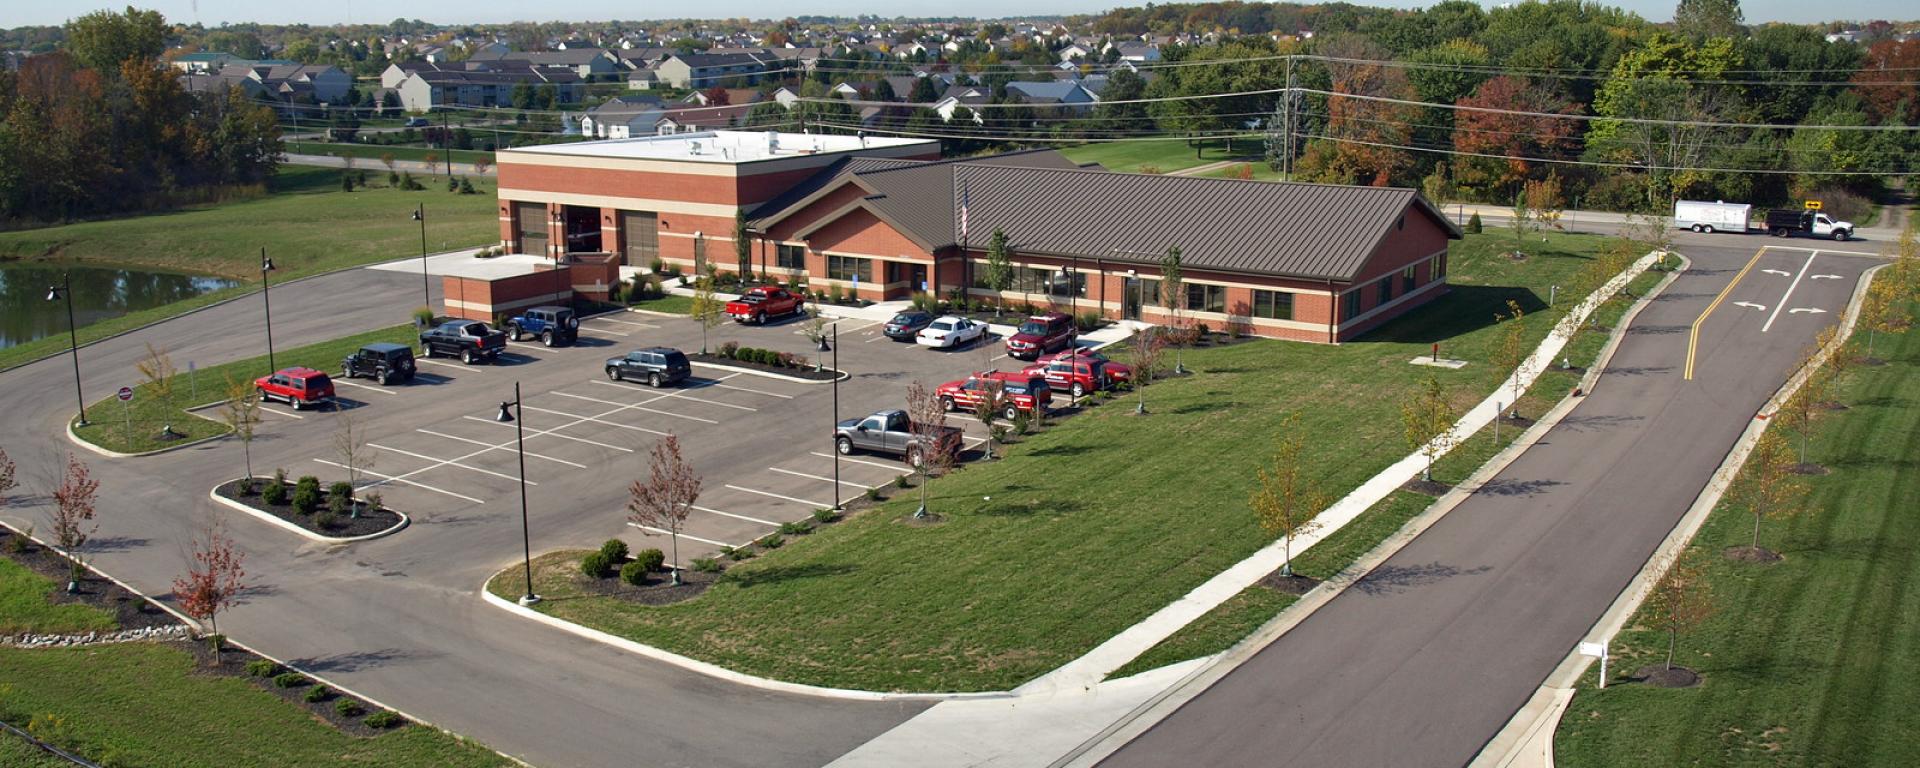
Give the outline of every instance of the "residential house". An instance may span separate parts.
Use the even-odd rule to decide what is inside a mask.
[[[660,121],[666,116],[667,108],[656,96],[620,96],[588,111],[579,122],[581,133],[598,138],[628,138],[633,136],[652,135],[657,132]]]
[[[675,54],[653,68],[659,80],[670,87],[700,89],[735,82],[751,84],[772,65],[781,61],[778,57],[763,50],[757,49],[739,52]]]
[[[631,72],[627,78],[628,90],[652,90],[659,82],[658,73],[651,69],[642,69]]]
[[[572,69],[540,67],[445,69],[430,65],[410,70],[393,89],[398,93],[403,108],[410,112],[426,112],[441,106],[473,106],[500,107],[512,105],[512,94],[516,86],[523,84],[536,88],[550,85],[555,88],[557,100],[562,103],[576,103],[584,97],[583,81]]]
[[[1029,104],[1058,105],[1084,111],[1099,99],[1082,87],[1078,81],[1016,81],[1007,83],[1006,92],[1010,99],[1016,97]]]
[[[983,122],[978,107],[990,101],[990,95],[986,88],[974,86],[950,86],[932,108],[935,112],[939,113],[943,120],[950,122],[958,108],[965,107],[973,111],[973,119],[977,124]]]
[[[1075,43],[1062,48],[1056,52],[1061,62],[1070,62],[1075,59],[1091,58],[1095,53],[1094,49]]]
[[[1161,55],[1158,46],[1144,42],[1130,41],[1118,43],[1113,47],[1118,48],[1120,60],[1140,63],[1160,61]]]
[[[607,50],[595,47],[576,47],[563,50],[535,52],[509,52],[500,58],[504,61],[523,61],[535,67],[566,67],[581,78],[588,79],[613,75],[620,66],[618,59]]]

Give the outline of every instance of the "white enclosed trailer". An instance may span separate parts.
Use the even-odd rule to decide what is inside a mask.
[[[1674,226],[1698,232],[1726,231],[1743,233],[1747,231],[1751,212],[1751,204],[1679,200],[1674,203],[1673,220]]]

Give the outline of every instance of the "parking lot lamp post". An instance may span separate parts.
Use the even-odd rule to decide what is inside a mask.
[[[832,325],[833,369],[832,397],[833,421],[834,429],[839,429],[839,400],[838,396],[839,372],[837,359],[839,346],[837,340],[837,321]],[[833,509],[837,511],[843,509],[840,494],[840,475],[839,450],[833,452],[834,505]]]
[[[73,306],[70,271],[63,276],[63,286],[50,286],[45,299],[50,302],[65,298],[69,320],[70,348],[75,377],[76,397],[79,408],[79,417],[76,425],[82,427],[88,426],[85,411],[84,397],[82,393],[81,377],[77,353],[77,334]]]
[[[424,204],[420,203],[412,215],[413,219],[420,223],[423,290],[423,305],[431,310],[430,291],[430,280],[428,272],[428,250]]]
[[[270,282],[268,274],[276,269],[266,254],[264,246],[261,250],[261,272],[263,284],[263,300],[265,308],[266,333],[269,352],[269,370],[278,370],[274,363],[274,348],[271,327]]]
[[[501,402],[496,420],[503,423],[515,423],[518,452],[523,540],[526,593],[517,600],[521,606],[531,606],[542,599],[534,593],[530,561],[530,536],[528,524],[528,506],[526,493],[523,412],[521,403],[520,384],[516,380],[514,400]]]

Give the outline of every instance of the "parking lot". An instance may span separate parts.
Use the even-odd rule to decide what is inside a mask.
[[[435,522],[480,521],[517,535],[520,469],[515,427],[524,431],[528,504],[537,549],[588,546],[617,535],[635,547],[668,549],[666,531],[626,522],[627,487],[647,476],[647,452],[664,435],[679,435],[685,456],[704,480],[698,504],[681,531],[680,558],[684,561],[747,542],[912,471],[900,458],[882,455],[839,457],[837,478],[831,439],[835,387],[695,364],[693,377],[679,386],[660,389],[605,377],[604,361],[636,348],[659,345],[695,352],[701,348],[701,327],[690,319],[623,312],[584,319],[578,343],[560,348],[513,341],[497,363],[470,365],[446,358],[419,359],[416,379],[383,386],[366,379],[337,379],[339,410],[293,412],[282,404],[269,405],[260,431],[289,475],[315,474],[325,481],[344,478],[346,463],[332,441],[345,418],[362,430],[373,462],[358,469],[362,492],[379,492],[386,504],[411,514],[420,528],[408,536],[432,535]],[[886,340],[872,321],[843,321],[838,365],[852,375],[838,385],[841,419],[903,406],[907,383],[917,380],[930,387],[984,368],[1013,368],[996,338],[956,351],[936,351]],[[725,342],[819,356],[793,321],[762,326],[723,325],[708,332],[709,348]],[[502,401],[512,400],[517,382],[522,398],[518,424],[498,421]],[[969,446],[982,442],[980,425],[958,413],[948,423],[970,430]]]

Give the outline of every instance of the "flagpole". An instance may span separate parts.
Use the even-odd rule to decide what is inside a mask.
[[[961,289],[962,298],[971,305],[972,274],[973,268],[968,250],[970,230],[969,223],[969,207],[970,199],[968,187],[963,182],[962,189],[961,212],[961,258],[963,262],[963,277]]]

